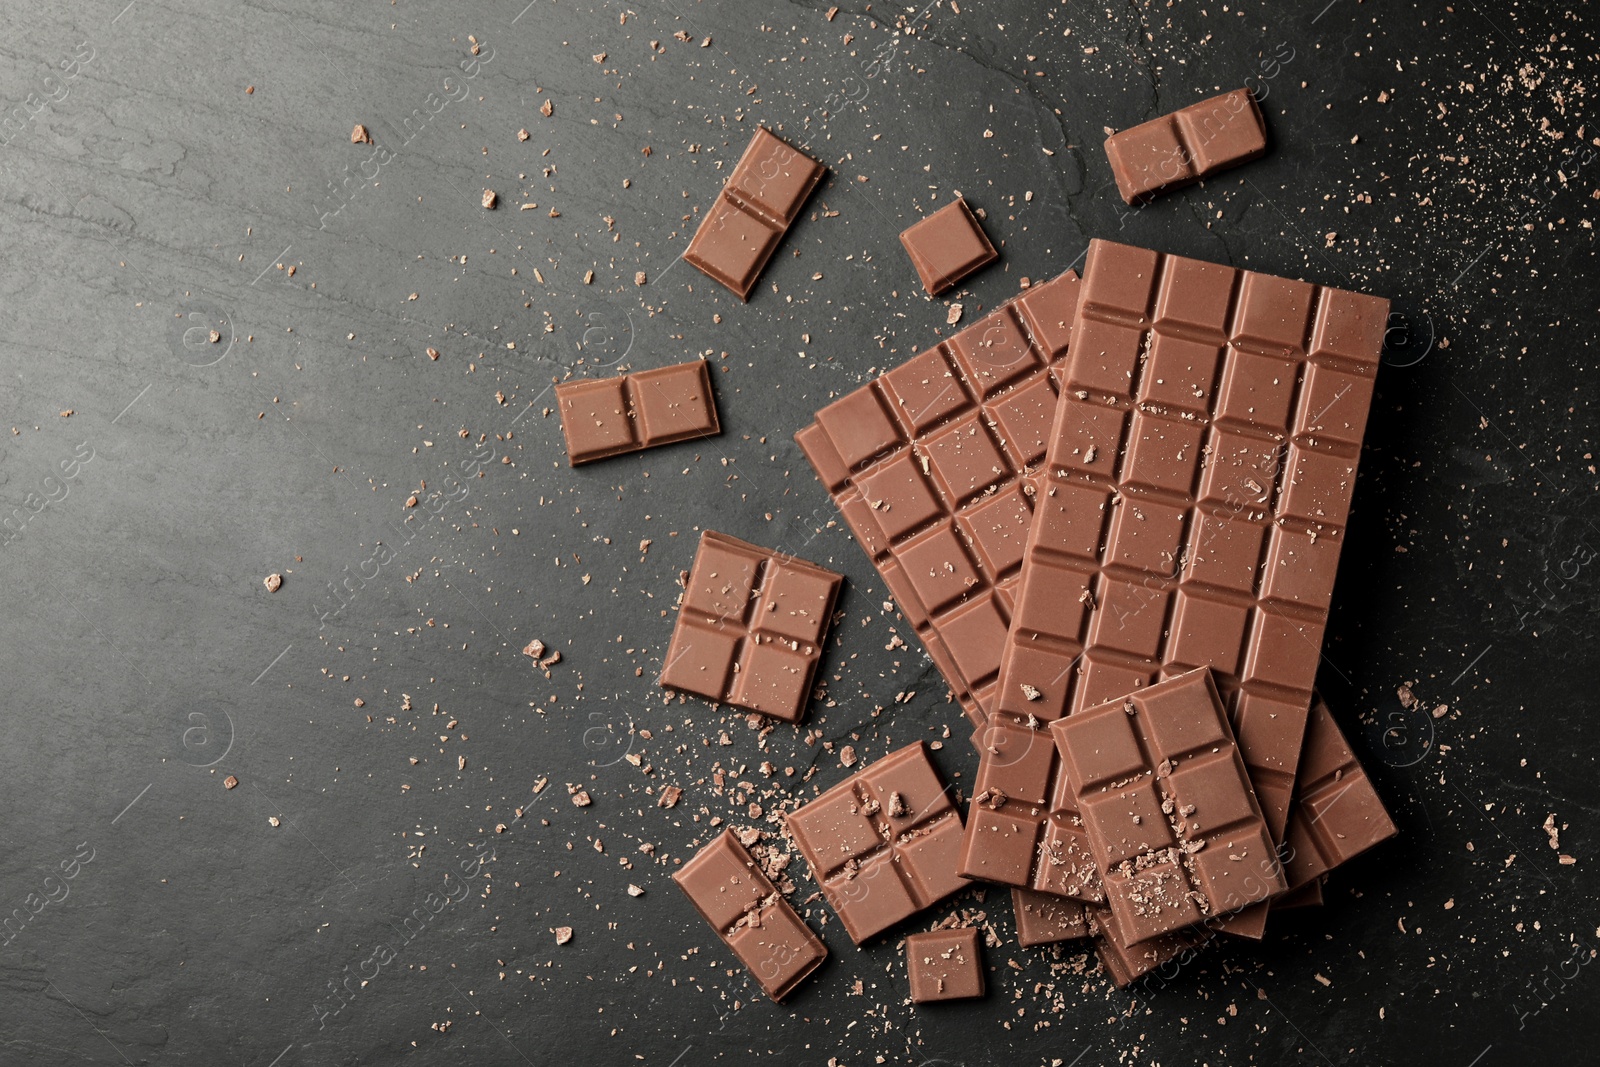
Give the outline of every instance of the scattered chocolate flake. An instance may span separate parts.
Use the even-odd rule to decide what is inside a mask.
[[[839,754],[840,761],[842,765],[848,768],[854,766],[858,760],[853,746],[846,745],[841,747]]]
[[[674,808],[681,797],[682,789],[676,786],[670,785],[664,787],[657,802],[659,808]]]
[[[552,116],[553,110],[553,101],[547,98],[542,103],[539,109],[540,113],[546,117]]]
[[[520,143],[528,140],[531,136],[528,130],[523,128],[518,130],[517,137]]]
[[[536,660],[540,659],[545,653],[546,647],[542,641],[538,639],[534,639],[522,650],[523,654]]]
[[[580,807],[586,807],[592,805],[592,801],[588,793],[582,789],[573,794],[571,798],[574,805]]]
[[[1030,701],[1037,701],[1042,699],[1043,693],[1038,689],[1028,684],[1022,683],[1020,687],[1026,699]]]
[[[567,925],[554,928],[555,939],[558,945],[564,945],[570,942],[573,937],[573,929]]]
[[[223,783],[226,789],[231,790],[237,787],[239,783],[238,777],[230,775],[225,778]]]
[[[644,895],[645,891],[639,886],[630,883],[627,887],[627,892],[629,896],[637,898]]]
[[[359,123],[354,126],[350,136],[350,140],[352,144],[358,143],[373,144],[372,136],[364,125]]]
[[[269,593],[275,593],[282,585],[283,579],[280,574],[274,573],[267,576],[262,580]]]
[[[496,191],[485,189],[482,195],[482,206],[486,209],[495,209],[498,199]]]

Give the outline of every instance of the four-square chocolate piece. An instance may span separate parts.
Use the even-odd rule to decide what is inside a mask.
[[[942,294],[971,273],[995,260],[999,256],[963,197],[949,204],[903,231],[900,238],[926,291],[934,297]]]
[[[1287,888],[1279,859],[1208,669],[1201,669],[1052,723],[1051,730],[1065,762],[1090,847],[1104,883],[1107,904],[1129,945],[1269,899]]]
[[[706,361],[695,361],[603,379],[587,379],[559,383],[555,389],[571,466],[664,444],[719,434],[720,427]]]
[[[1248,89],[1240,89],[1199,103],[1107,137],[1105,147],[1121,197],[1130,205],[1144,202],[1161,193],[1197,182],[1218,172],[1262,156],[1266,149],[1265,127],[1257,101]]]
[[[808,562],[708,530],[703,534],[686,587],[659,684],[796,723],[803,716],[842,577]]]
[[[907,967],[912,1002],[921,1003],[982,997],[986,989],[979,930],[973,928],[941,930],[912,934],[906,938]]]
[[[761,272],[826,170],[820,163],[799,152],[765,128],[759,128],[701,224],[683,258],[746,301]]]
[[[731,832],[726,830],[673,875],[673,879],[775,1002],[781,1000],[822,963],[828,953],[825,946],[796,913]]]
[[[960,815],[921,741],[887,755],[788,816],[787,829],[851,938],[858,944],[964,887],[968,882],[956,873],[956,859],[963,833]]]

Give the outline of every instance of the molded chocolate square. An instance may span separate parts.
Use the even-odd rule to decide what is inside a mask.
[[[689,576],[659,684],[793,722],[803,717],[842,576],[812,564],[712,531],[704,532]]]
[[[1084,903],[1078,901],[1032,890],[1013,887],[1011,893],[1018,943],[1022,948],[1088,937],[1091,931]]]
[[[1135,944],[1130,944],[1114,913],[1106,906],[1087,909],[1097,955],[1118,988],[1125,988],[1144,975],[1159,969],[1182,967],[1214,934],[1206,925],[1195,925]]]
[[[571,466],[664,444],[721,433],[706,361],[694,360],[687,363],[627,374],[614,379],[562,382],[555,389]]]
[[[921,741],[885,756],[788,816],[787,830],[850,936],[858,944],[949,895],[967,883],[954,869],[962,831],[961,815],[950,799]],[[861,829],[862,821],[870,825],[870,835]]]
[[[937,297],[974,271],[999,257],[963,197],[958,199],[916,223],[900,234],[900,238],[926,291]]]
[[[722,833],[673,874],[673,878],[701,914],[706,919],[774,1001],[780,1001],[827,958],[826,947],[793,910],[730,830]]]
[[[978,726],[996,702],[997,667],[993,653],[1002,632],[1010,626],[1028,512],[1042,499],[1030,491],[1044,455],[1062,373],[1078,281],[1070,271],[994,311],[940,345],[919,354],[819,412],[816,421],[795,437],[968,717]],[[957,584],[940,577],[947,564],[961,573]]]
[[[1334,868],[1399,833],[1375,789],[1355,757],[1326,704],[1318,697],[1310,709],[1287,833],[1284,864],[1292,887],[1298,888],[1315,882]]]
[[[1050,726],[1055,742],[1074,770],[1071,779],[1081,817],[1118,926],[1132,944],[1173,931],[1207,916],[1219,916],[1265,900],[1287,888],[1270,836],[1209,670],[1202,669],[1164,681],[1131,696],[1059,719]],[[1112,745],[1119,753],[1115,765],[1137,763],[1137,770],[1116,770],[1093,763]]]
[[[826,170],[821,164],[799,152],[765,129],[759,127],[731,175],[703,220],[683,258],[746,301],[764,267]]]
[[[905,946],[911,998],[914,1003],[921,1003],[982,997],[986,989],[979,931],[973,927],[912,934],[906,938]]]
[[[1265,124],[1254,97],[1248,89],[1241,89],[1212,98],[1109,136],[1104,145],[1121,197],[1130,205],[1144,202],[1161,193],[1192,184],[1218,172],[1260,157],[1266,150]]]

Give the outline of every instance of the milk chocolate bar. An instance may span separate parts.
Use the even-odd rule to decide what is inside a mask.
[[[692,566],[659,684],[796,723],[804,714],[842,577],[819,566],[712,531],[704,531]]]
[[[997,690],[997,708],[1018,719],[1049,720],[1124,695],[1163,677],[1209,665],[1228,704],[1239,747],[1276,840],[1284,827],[1387,317],[1382,299],[1097,240],[1090,244],[1066,385],[1056,411]]]
[[[1109,136],[1104,145],[1120,195],[1130,205],[1145,202],[1162,193],[1195,183],[1219,172],[1263,156],[1266,149],[1265,125],[1257,102],[1249,89],[1240,89],[1201,102]]]
[[[982,727],[993,697],[1034,501],[1030,483],[1045,452],[1066,361],[1078,288],[1078,275],[1069,271],[1011,301],[950,338],[822,409],[795,438],[973,724]]]
[[[672,876],[694,905],[774,1001],[780,1001],[827,958],[826,947],[785,900],[730,830],[713,840]]]
[[[765,128],[759,128],[692,239],[683,258],[746,301],[767,262],[825,172],[826,167],[787,144]]]
[[[920,741],[883,757],[788,816],[786,827],[850,937],[858,944],[964,887],[968,883],[956,873],[956,856],[962,837],[961,816]]]
[[[695,361],[603,379],[576,380],[557,384],[555,389],[571,466],[660,445],[719,434],[720,427],[706,361]]]

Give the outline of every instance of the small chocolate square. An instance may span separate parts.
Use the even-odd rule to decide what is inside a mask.
[[[900,238],[925,289],[930,295],[938,296],[974,271],[999,257],[963,197],[958,199],[901,232]]]
[[[906,938],[907,967],[912,1001],[918,1003],[977,998],[985,994],[985,982],[979,932],[975,927],[913,934]]]

